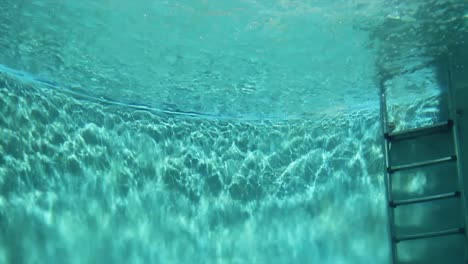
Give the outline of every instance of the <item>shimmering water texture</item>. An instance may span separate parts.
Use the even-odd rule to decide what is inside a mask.
[[[440,0],[215,1],[97,1],[3,0],[0,6],[0,190],[0,263],[205,263],[210,264],[243,263],[307,263],[342,264],[389,263],[389,252],[379,110],[379,89],[384,88],[388,96],[389,119],[398,130],[430,124],[448,119],[442,108],[447,87],[445,63],[465,65],[468,1]],[[406,232],[421,228],[421,223],[444,222],[438,218],[423,217],[422,210],[451,219],[434,206],[407,210],[395,216],[395,222]],[[424,187],[433,188],[427,172],[412,172],[412,178],[395,178],[394,193],[425,193]],[[425,244],[398,247],[401,260],[412,262],[422,256],[433,258]],[[450,248],[453,244],[439,241],[437,248]],[[431,153],[433,144],[427,144],[427,149],[418,154]],[[403,150],[400,157],[410,158]]]
[[[280,121],[246,122],[208,120],[158,115],[76,100],[55,91],[38,87],[2,75],[0,90],[0,258],[2,263],[368,263],[384,263],[388,255],[386,236],[380,143],[376,140],[379,129],[377,113],[367,111],[309,121]]]
[[[31,1],[3,0],[0,9],[0,63],[10,68],[27,72],[74,90],[127,103],[135,103],[168,110],[179,110],[235,117],[272,117],[309,116],[320,112],[340,109],[349,110],[361,105],[378,104],[374,97],[376,74],[388,79],[424,67],[436,61],[443,61],[450,55],[452,61],[465,60],[459,54],[465,50],[468,28],[468,2],[464,0],[415,0],[411,1],[389,0],[325,0],[307,1],[287,0],[255,1],[217,1],[203,0],[158,1],[142,0],[137,2],[124,0],[103,1],[85,0],[71,2],[67,1],[37,0]],[[408,94],[421,95],[426,89],[412,89],[395,94],[403,99]]]

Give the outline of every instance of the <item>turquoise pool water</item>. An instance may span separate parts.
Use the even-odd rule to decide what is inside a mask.
[[[428,43],[430,34],[445,34],[447,26],[460,30],[468,28],[464,1],[413,1],[407,4],[396,1],[261,1],[135,1],[22,1],[5,0],[0,7],[0,235],[0,263],[389,263],[389,254],[378,97],[378,81],[383,78],[390,95],[390,115],[400,129],[432,123],[442,118],[440,108],[445,87],[439,80],[435,62],[445,49],[438,41]],[[425,254],[423,246],[401,250],[406,260]],[[463,40],[457,35],[443,42],[456,44]],[[411,184],[416,191],[425,184],[420,181]]]

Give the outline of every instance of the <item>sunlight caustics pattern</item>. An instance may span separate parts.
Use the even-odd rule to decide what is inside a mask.
[[[195,258],[207,263],[286,263],[310,261],[325,263],[359,263],[373,260],[384,263],[389,253],[385,239],[383,195],[380,142],[376,140],[379,127],[376,112],[325,117],[317,121],[231,122],[162,116],[77,101],[53,91],[2,76],[1,99],[1,130],[0,189],[2,193],[0,207],[1,222],[0,257],[18,263],[28,263],[37,259],[73,263],[129,260],[133,263],[190,263]],[[361,209],[355,214],[358,203]]]
[[[387,90],[389,97],[389,118],[401,129],[429,124],[442,120],[446,85],[443,81],[443,62],[446,58],[459,63],[468,30],[468,2],[455,0],[429,0],[401,1],[394,0],[262,1],[247,0],[225,1],[193,0],[171,1],[99,1],[3,0],[0,6],[0,188],[0,263],[287,263],[389,263],[389,253],[378,98],[380,85]],[[412,180],[396,179],[396,192],[422,192],[429,186],[427,172],[417,172]],[[401,249],[404,260],[412,261],[427,253],[427,245],[421,244]],[[422,219],[422,209],[401,214],[397,220],[416,227]]]

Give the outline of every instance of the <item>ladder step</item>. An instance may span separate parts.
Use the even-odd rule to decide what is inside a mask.
[[[412,235],[403,236],[394,238],[394,242],[397,243],[404,241],[420,239],[436,237],[452,235],[458,234],[462,234],[466,231],[465,230],[464,228],[459,228],[455,229],[445,230],[441,231],[424,233]]]
[[[453,198],[460,197],[460,192],[456,191],[444,194],[428,196],[424,197],[416,198],[401,200],[391,201],[390,203],[390,207],[394,208],[398,206],[411,204],[420,203],[438,200]]]
[[[429,166],[452,161],[456,161],[457,159],[456,155],[452,155],[454,156],[445,157],[443,158],[426,161],[414,163],[406,165],[395,166],[387,168],[388,173],[393,173],[399,171],[412,169],[422,167]]]
[[[416,128],[406,130],[402,131],[386,133],[384,135],[387,140],[393,141],[404,140],[413,138],[432,134],[437,133],[442,131],[446,131],[451,129],[453,125],[453,121],[452,120],[448,120],[446,121],[427,126]]]

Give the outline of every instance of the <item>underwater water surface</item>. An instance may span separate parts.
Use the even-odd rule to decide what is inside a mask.
[[[458,0],[435,1],[337,0],[298,1],[294,0],[256,1],[205,1],[199,0],[169,1],[140,0],[133,2],[123,0],[105,1],[86,0],[77,2],[43,0],[27,1],[3,0],[0,9],[0,63],[12,69],[30,73],[39,78],[92,96],[107,98],[130,104],[139,104],[161,109],[211,114],[236,118],[308,118],[316,114],[339,110],[350,110],[376,104],[376,82],[379,77],[427,67],[454,44],[465,41],[464,34],[450,34],[451,29],[459,32],[466,27],[467,2]],[[402,99],[408,94],[423,95],[425,91],[413,86],[396,94]]]

